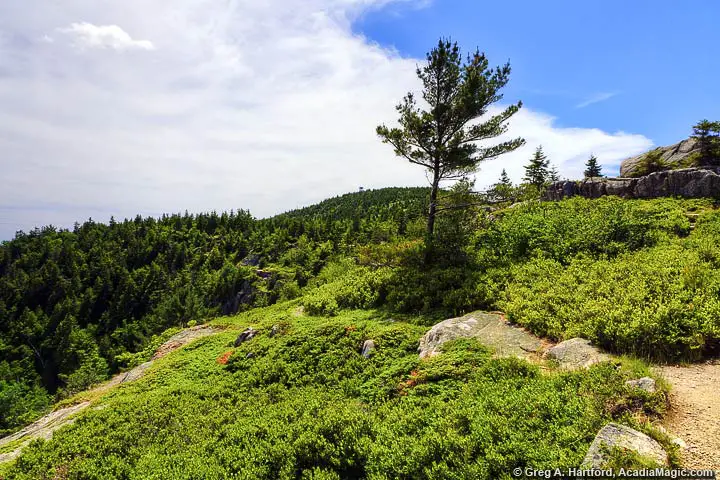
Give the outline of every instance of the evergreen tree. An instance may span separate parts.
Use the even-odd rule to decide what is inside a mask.
[[[547,183],[550,178],[549,161],[543,151],[542,146],[538,146],[533,157],[525,168],[525,174],[524,181],[531,185],[541,188]]]
[[[585,178],[589,178],[598,177],[602,176],[601,167],[598,162],[596,157],[592,154],[586,163],[586,169],[584,173]]]
[[[700,165],[716,165],[720,163],[720,122],[712,122],[705,119],[693,126],[693,133],[692,138],[698,139],[700,150]]]
[[[200,214],[166,214],[159,218],[112,219],[108,224],[94,222],[76,223],[71,231],[50,227],[38,228],[28,233],[18,232],[13,240],[0,243],[0,437],[38,418],[54,396],[58,398],[96,383],[122,368],[130,368],[141,362],[149,339],[170,327],[185,325],[188,321],[232,314],[259,305],[268,305],[304,286],[319,273],[329,259],[360,244],[390,242],[405,236],[416,238],[416,224],[423,222],[429,192],[427,188],[390,188],[345,195],[314,206],[258,221],[246,211]],[[450,226],[448,233],[456,232],[468,222]],[[447,222],[466,219],[460,215],[447,215]],[[464,190],[455,201],[466,203]],[[447,255],[459,253],[446,248]]]
[[[497,183],[492,186],[489,192],[490,196],[493,200],[500,201],[505,201],[509,200],[512,196],[514,189],[512,182],[507,173],[505,169],[503,169],[500,177]]]
[[[496,185],[500,185],[508,187],[512,187],[512,183],[505,169],[503,169],[500,176],[499,181]]]
[[[560,176],[559,171],[556,165],[552,165],[549,170],[549,178],[550,182],[557,182],[560,180]]]
[[[524,144],[524,139],[518,138],[490,146],[479,146],[477,142],[498,137],[507,131],[507,122],[522,106],[521,102],[510,106],[500,113],[480,123],[469,123],[487,114],[488,107],[502,99],[501,89],[507,84],[511,70],[509,63],[501,67],[489,68],[486,56],[477,50],[463,62],[458,44],[441,39],[436,47],[427,54],[427,64],[416,72],[423,85],[422,98],[430,106],[429,110],[420,109],[413,93],[409,93],[398,106],[400,128],[389,128],[384,125],[378,126],[376,131],[382,141],[394,147],[396,155],[404,157],[412,163],[424,167],[430,174],[431,193],[428,206],[425,243],[426,251],[426,261],[430,261],[438,204],[438,196],[441,181],[461,179],[476,169],[479,163],[514,150]]]

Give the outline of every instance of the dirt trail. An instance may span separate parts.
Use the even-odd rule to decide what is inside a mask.
[[[21,442],[13,450],[5,453],[0,453],[0,463],[10,461],[19,456],[23,448],[31,441],[37,439],[50,439],[54,431],[63,426],[71,424],[74,420],[75,414],[82,411],[91,405],[92,401],[87,401],[57,410],[43,417],[34,423],[11,435],[0,439],[0,450],[4,446],[17,441]],[[208,336],[220,331],[210,326],[197,326],[179,332],[158,348],[151,360],[127,372],[118,374],[109,381],[84,393],[97,396],[106,392],[118,385],[136,380],[143,376],[148,367],[156,360],[163,357],[171,352],[180,348],[196,339]]]
[[[670,408],[664,422],[667,429],[686,443],[688,448],[683,449],[684,464],[688,468],[713,469],[720,473],[720,360],[711,362],[686,366],[667,366],[657,367],[658,372],[672,385],[670,396]]]

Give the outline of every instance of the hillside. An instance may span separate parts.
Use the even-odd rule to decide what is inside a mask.
[[[429,266],[422,261],[424,189],[391,189],[351,194],[269,219],[255,220],[247,213],[174,216],[101,225],[89,222],[71,232],[47,229],[22,235],[2,245],[0,379],[3,429],[10,434],[48,411],[53,400],[62,401],[56,408],[91,401],[73,423],[56,431],[51,440],[31,444],[15,462],[3,464],[5,478],[395,478],[510,478],[514,468],[578,467],[599,429],[613,421],[650,434],[669,453],[671,466],[683,463],[683,453],[658,426],[667,412],[667,386],[647,362],[702,362],[720,353],[720,214],[711,200],[574,198],[554,203],[531,202],[487,213],[483,210],[453,211],[440,218],[437,260]],[[505,358],[479,338],[458,338],[443,345],[441,354],[424,361],[417,355],[420,338],[441,319],[477,310],[502,310],[509,320],[549,346],[578,336],[589,340],[613,359],[569,372],[544,357]],[[108,378],[111,373],[143,364],[180,328],[208,322],[222,332],[196,341],[151,363],[137,380],[84,394],[79,392]],[[627,381],[649,376],[658,379],[658,389],[650,393],[626,386]],[[613,452],[613,463],[637,465],[647,461]],[[11,443],[0,447],[0,456],[18,446]]]
[[[106,225],[89,221],[68,232],[49,227],[18,235],[14,240],[0,244],[0,434],[9,432],[34,419],[56,399],[63,398],[106,378],[109,374],[138,364],[153,335],[172,327],[183,327],[189,322],[269,304],[295,297],[333,256],[347,254],[351,244],[392,241],[423,211],[417,206],[423,189],[389,189],[352,194],[309,208],[307,214],[297,212],[257,221],[244,211],[195,215],[166,215],[159,219],[139,217]]]
[[[429,189],[420,187],[408,188],[391,187],[388,188],[351,193],[325,200],[317,204],[303,208],[287,212],[274,217],[274,221],[287,218],[317,218],[337,220],[344,220],[356,218],[367,218],[375,216],[387,217],[397,221],[405,215],[408,219],[416,218],[424,214],[429,194]]]

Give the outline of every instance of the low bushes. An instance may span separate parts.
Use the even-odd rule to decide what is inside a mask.
[[[363,267],[351,267],[344,271],[339,270],[337,276],[311,291],[303,298],[302,302],[308,313],[315,315],[336,315],[341,308],[370,308],[378,306],[385,298],[387,294],[387,283],[392,274],[391,269],[387,268],[372,269]]]
[[[8,480],[60,477],[97,479],[214,478],[278,479],[401,478],[430,479],[510,479],[514,468],[565,468],[579,465],[598,429],[611,420],[634,424],[632,413],[638,409],[637,393],[625,387],[625,381],[639,374],[607,363],[579,373],[542,374],[537,367],[517,359],[493,359],[485,348],[471,340],[445,343],[443,355],[420,362],[415,347],[425,328],[402,322],[378,322],[376,312],[343,312],[334,318],[292,317],[291,307],[252,311],[234,320],[241,329],[251,323],[260,334],[234,350],[226,366],[217,363],[217,358],[228,350],[238,331],[200,340],[158,361],[156,369],[140,380],[114,392],[103,401],[106,408],[86,411],[74,424],[56,433],[52,440],[33,444],[5,475]],[[368,359],[360,355],[362,342],[371,337],[378,347]],[[271,337],[271,325],[281,326]]]
[[[513,269],[513,280],[509,285],[500,304],[512,319],[536,333],[558,340],[579,336],[590,339],[609,350],[663,360],[697,360],[717,350],[720,344],[720,274],[713,264],[703,259],[698,251],[683,245],[667,245],[603,260],[577,257],[567,267],[552,259],[537,259]]]
[[[431,312],[436,315],[458,315],[476,309],[501,309],[537,334],[559,340],[575,336],[588,338],[610,350],[663,360],[698,360],[720,349],[720,269],[720,214],[711,210],[711,201],[663,199],[631,201],[608,197],[595,200],[575,198],[555,203],[530,203],[508,209],[487,220],[461,254],[466,263],[423,265],[421,250],[404,244],[382,246],[382,255],[363,252],[364,267],[348,259],[332,263],[317,277],[319,285],[301,300],[310,314],[334,315],[344,308],[366,308],[382,305],[394,312]],[[698,214],[695,231],[691,229],[688,211]],[[384,266],[372,268],[373,261]]]

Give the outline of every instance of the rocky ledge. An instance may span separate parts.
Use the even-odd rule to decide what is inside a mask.
[[[626,159],[621,163],[620,170],[621,177],[636,177],[641,176],[642,164],[647,157],[652,154],[656,155],[660,161],[671,169],[681,168],[683,165],[688,167],[692,165],[687,164],[691,157],[700,153],[700,145],[696,138],[688,138],[674,145],[663,147],[659,147],[655,149],[637,156]]]
[[[720,168],[704,167],[702,168],[691,168],[656,172],[640,178],[591,178],[578,181],[564,181],[556,182],[550,185],[544,195],[544,200],[560,200],[567,197],[580,196],[587,198],[597,198],[608,195],[613,195],[625,198],[647,198],[670,197],[676,196],[688,198],[720,198]]]

